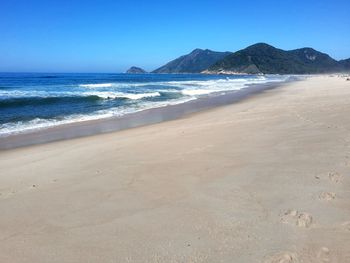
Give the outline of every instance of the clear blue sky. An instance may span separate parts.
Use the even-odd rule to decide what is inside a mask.
[[[337,59],[350,58],[350,0],[299,0],[249,1],[245,0],[195,1],[188,0],[166,1],[104,1],[72,0],[68,1],[0,0],[0,71],[43,72],[121,72],[133,65],[140,66],[148,70],[153,69],[196,48],[207,48],[219,51],[235,51],[257,42],[265,42],[283,49],[292,49],[308,46],[329,54]]]

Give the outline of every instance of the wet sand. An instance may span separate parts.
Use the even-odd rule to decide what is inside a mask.
[[[188,115],[179,119],[116,132],[19,148],[0,152],[0,262],[252,262],[350,262],[350,82],[338,77],[318,76],[250,96],[236,103]]]

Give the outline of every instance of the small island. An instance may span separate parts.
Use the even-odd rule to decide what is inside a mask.
[[[133,66],[127,70],[126,73],[131,74],[142,74],[147,73],[144,69],[137,67]]]

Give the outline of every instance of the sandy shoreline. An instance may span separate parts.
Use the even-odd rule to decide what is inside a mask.
[[[282,88],[269,90],[233,104],[190,115],[185,118],[118,132],[21,148],[0,152],[0,262],[350,262],[350,82],[342,78],[321,76],[289,84]]]
[[[94,135],[113,132],[143,126],[162,122],[180,118],[190,114],[229,104],[231,104],[269,89],[278,88],[290,82],[300,80],[305,77],[290,77],[290,80],[283,82],[272,82],[261,84],[253,84],[243,89],[229,92],[208,95],[197,99],[182,103],[144,110],[118,117],[113,117],[87,121],[77,122],[55,126],[43,129],[29,131],[22,133],[5,136],[0,136],[0,151],[19,147],[70,139]]]

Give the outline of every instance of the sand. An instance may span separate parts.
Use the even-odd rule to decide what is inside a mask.
[[[339,77],[319,76],[254,95],[240,102],[190,115],[180,119],[117,132],[14,149],[0,152],[0,262],[240,262],[350,262],[350,83]]]

